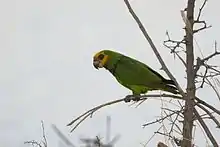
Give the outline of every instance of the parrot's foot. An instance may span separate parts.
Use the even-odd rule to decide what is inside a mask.
[[[136,101],[136,102],[140,100],[141,96],[140,98],[140,95],[127,95],[124,99],[124,100],[126,103],[132,101],[130,100]]]

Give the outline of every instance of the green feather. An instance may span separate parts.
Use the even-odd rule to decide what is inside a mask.
[[[103,51],[105,55],[108,55],[108,60],[104,66],[106,69],[110,71],[120,84],[121,84],[131,90],[132,90],[133,94],[136,95],[143,94],[150,90],[161,90],[170,92],[176,94],[178,93],[177,89],[174,82],[172,80],[168,80],[164,78],[158,73],[145,64],[141,62],[129,57],[113,51],[107,50]]]

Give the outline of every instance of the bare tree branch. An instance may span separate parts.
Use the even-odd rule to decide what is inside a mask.
[[[199,7],[199,11],[196,21],[199,21],[200,19],[201,14],[203,9],[204,9],[204,7],[206,4],[208,0],[204,0],[202,5],[200,9]]]
[[[182,142],[183,141],[179,139],[172,136],[168,134],[157,131],[154,133],[158,134],[169,137],[169,138],[173,139],[177,146],[181,146]]]
[[[124,102],[126,98],[121,98],[123,99],[119,99],[108,102],[104,104],[102,104],[91,109],[87,111],[75,119],[73,120],[68,124],[67,125],[67,126],[71,126],[72,125],[77,121],[79,120],[79,122],[75,125],[73,129],[71,129],[71,132],[75,130],[84,120],[90,116],[92,116],[93,113],[102,108],[107,106],[121,102]],[[140,100],[146,100],[147,98],[158,97],[171,97],[175,99],[178,99],[183,100],[181,96],[172,95],[166,94],[157,94],[153,95],[142,95],[140,98]],[[135,101],[135,96],[134,99]]]
[[[160,123],[167,118],[175,114],[177,114],[181,112],[182,110],[178,111],[175,111],[172,113],[161,118],[156,120],[142,125],[144,127],[148,126],[149,125],[155,124],[156,123]]]
[[[193,33],[196,33],[201,31],[205,29],[207,29],[211,27],[211,25],[207,26],[206,22],[205,21],[201,21],[200,19],[202,12],[204,8],[207,3],[207,0],[204,0],[202,5],[199,9],[198,15],[196,20],[194,20],[194,24],[203,24],[203,26],[198,29],[194,30],[193,29]]]
[[[198,102],[199,103],[202,104],[210,109],[219,115],[220,115],[220,110],[217,109],[211,105],[202,100],[197,97],[194,99],[197,101],[196,106]]]
[[[202,82],[200,86],[202,89],[205,82],[206,76],[207,78],[208,68],[206,68],[205,71],[204,75],[202,77]]]
[[[42,133],[43,138],[41,142],[35,141],[37,140],[25,141],[24,144],[31,144],[32,146],[43,147],[48,147],[47,141],[44,128],[44,124],[43,121],[41,121]]]
[[[208,78],[207,81],[208,85],[209,84],[216,94],[216,95],[220,101],[220,94],[216,88],[211,82]]]
[[[42,131],[43,139],[42,143],[44,144],[44,147],[47,147],[47,141],[45,133],[44,125],[43,121],[41,121]]]
[[[214,117],[216,116],[213,116],[211,112],[208,112],[210,111],[206,109],[206,108],[199,104],[197,104],[197,106],[207,113],[210,117],[210,119],[212,119],[216,124],[218,129],[219,127],[220,129],[220,124],[219,121]]]
[[[215,69],[212,67],[206,64],[207,61],[212,58],[216,56],[220,55],[220,54],[219,50],[218,52],[216,48],[216,42],[215,44],[215,52],[206,57],[202,59],[198,57],[197,60],[197,62],[194,69],[194,74],[193,74],[196,79],[196,77],[197,73],[201,66],[204,66],[207,70],[210,69],[211,69],[217,72],[218,73],[220,73],[220,71]]]
[[[199,116],[199,114],[195,108],[194,107],[194,112],[196,115],[196,116],[199,122],[203,128],[206,133],[206,134],[212,143],[214,147],[219,147],[217,142],[213,136],[209,129],[205,123],[202,119],[201,117],[198,117],[197,116]]]
[[[165,40],[163,44],[164,44],[164,46],[171,50],[171,54],[174,54],[174,59],[176,55],[185,67],[186,67],[186,63],[183,58],[179,55],[179,51],[176,51],[177,47],[178,48],[184,49],[183,48],[181,45],[181,44],[185,44],[186,42],[185,43],[185,38],[180,41],[172,40],[171,39],[168,32],[166,32],[166,34],[168,38],[169,39]],[[168,45],[171,43],[173,45]]]
[[[193,32],[194,34],[206,29],[213,27],[210,25],[208,27],[205,21],[194,21],[194,25],[195,23],[199,24],[202,24],[203,26],[197,29],[193,30]]]
[[[30,144],[34,147],[36,146],[37,147],[43,147],[40,143],[34,140],[30,141],[25,141],[24,144]]]
[[[169,133],[170,135],[173,131],[174,129],[174,125],[178,130],[182,135],[182,131],[179,126],[178,124],[177,126],[176,120],[177,122],[179,115],[180,117],[180,113],[178,113],[174,119],[173,121],[171,116],[171,123],[172,123]],[[182,107],[182,109],[183,109],[183,108]]]
[[[203,59],[204,62],[207,61],[213,57],[217,55],[220,55],[220,52],[216,51],[214,53],[210,55]]]

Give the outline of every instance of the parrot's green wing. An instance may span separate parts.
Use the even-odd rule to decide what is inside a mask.
[[[174,84],[173,81],[169,80],[167,80],[164,78],[158,73],[146,65],[136,60],[129,57],[125,56],[122,55],[115,66],[115,70],[113,74],[120,83],[126,87],[132,90],[134,94],[138,94],[145,93],[149,90],[156,90],[158,89],[171,92],[173,93],[177,90],[172,85],[171,88],[172,86],[171,90],[169,85],[168,87],[168,84]]]

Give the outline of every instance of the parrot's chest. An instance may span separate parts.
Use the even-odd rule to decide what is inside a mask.
[[[129,82],[128,79],[127,79],[122,76],[115,74],[117,75],[114,75],[116,79],[120,84],[129,89],[133,91],[133,93],[139,94],[144,93],[145,93],[149,90],[148,89],[146,86],[136,85]]]
[[[117,80],[120,84],[129,89],[134,93],[132,94],[138,94],[136,95],[142,94],[144,94],[150,89],[145,86],[137,85],[129,84],[124,81],[121,81],[120,78],[118,78],[116,77]]]
[[[120,84],[128,88],[129,85],[128,84],[129,82],[123,77],[124,76],[117,73],[115,73],[113,74],[112,72],[112,74]]]
[[[136,70],[135,72],[128,68],[121,70],[123,68],[118,68],[118,70],[117,68],[113,74],[111,71],[112,74],[120,84],[129,89],[134,93],[132,94],[143,94],[145,93],[150,89],[148,88],[147,87],[140,84],[137,84],[138,80],[136,79],[141,78],[141,75],[138,75],[138,73]]]

